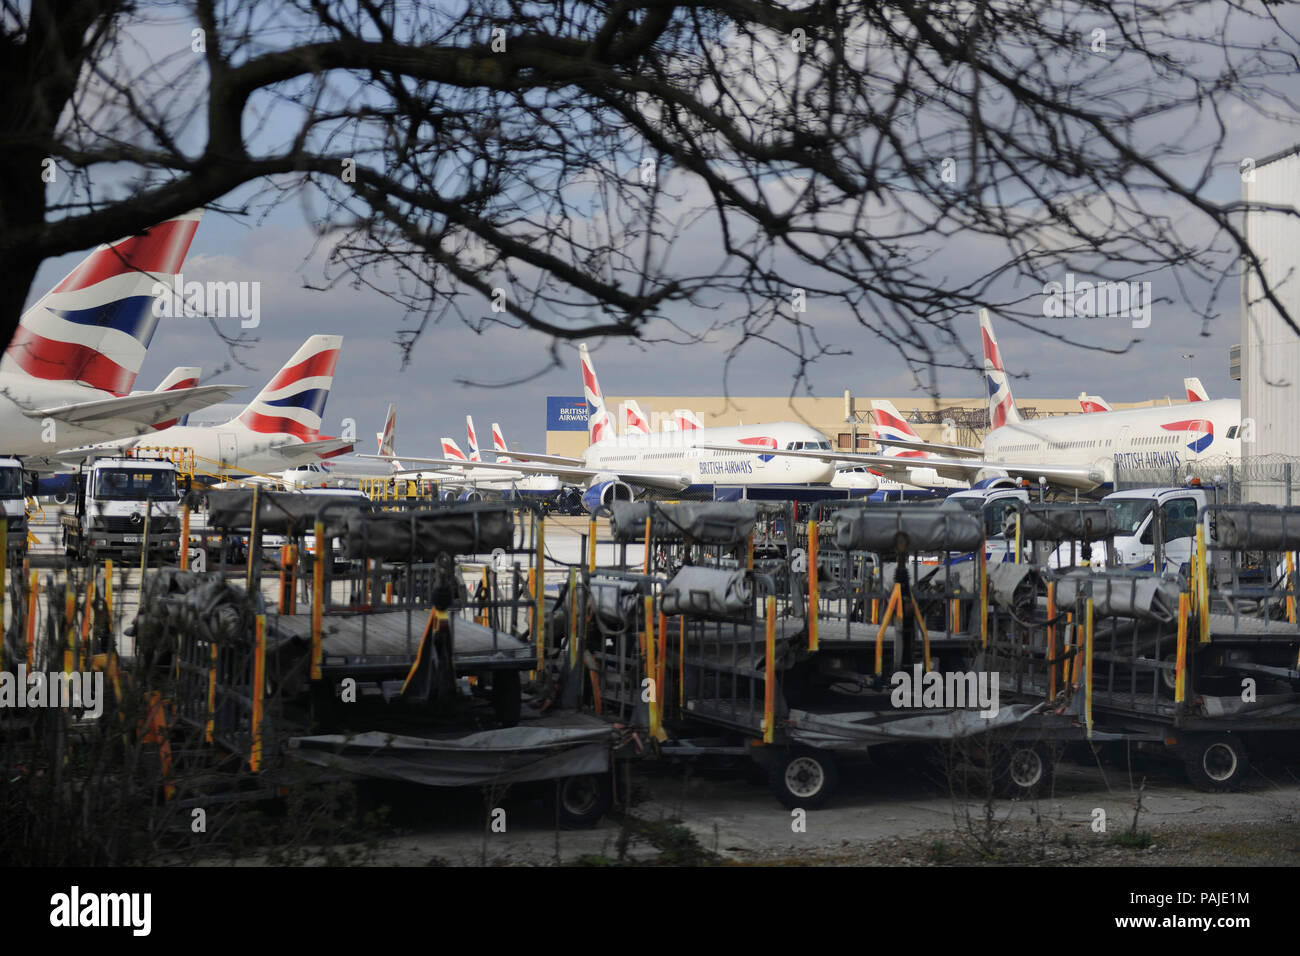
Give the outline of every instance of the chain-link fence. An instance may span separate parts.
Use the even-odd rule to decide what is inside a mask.
[[[1174,466],[1138,468],[1116,466],[1115,490],[1149,487],[1185,486],[1197,478],[1206,489],[1214,491],[1218,504],[1258,503],[1289,506],[1300,503],[1300,458],[1282,455],[1255,456],[1207,458]]]

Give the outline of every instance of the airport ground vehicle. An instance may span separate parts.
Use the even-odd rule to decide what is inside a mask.
[[[28,526],[25,507],[24,484],[25,475],[21,462],[13,458],[0,458],[0,500],[7,523],[7,548],[11,551],[26,551]]]
[[[139,553],[141,548],[175,558],[180,535],[178,467],[168,459],[132,458],[100,458],[81,467],[76,474],[75,511],[61,516],[64,547],[69,555],[84,558],[93,553]]]

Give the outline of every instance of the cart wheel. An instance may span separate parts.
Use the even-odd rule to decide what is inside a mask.
[[[586,829],[594,826],[608,810],[612,802],[612,791],[609,774],[587,774],[562,778],[556,782],[556,808],[560,826],[565,829]]]
[[[1176,671],[1172,669],[1163,668],[1159,670],[1159,686],[1162,697],[1171,700],[1175,698],[1176,692],[1176,682],[1177,678]],[[1176,651],[1165,654],[1163,662],[1176,665],[1177,655]]]
[[[521,713],[521,685],[520,672],[513,669],[500,669],[492,672],[491,700],[496,719],[503,727],[512,727],[518,724]]]
[[[811,749],[790,749],[772,766],[769,777],[769,783],[777,799],[789,809],[816,809],[825,805],[830,799],[839,777],[832,756],[828,753]]]
[[[1249,760],[1241,739],[1234,735],[1225,733],[1209,735],[1195,739],[1186,744],[1183,754],[1188,776],[1193,785],[1202,790],[1214,792],[1235,789],[1250,771]]]
[[[1031,797],[1040,795],[1050,789],[1055,769],[1055,762],[1049,749],[1041,743],[1033,744],[1012,744],[998,758],[995,782],[998,791],[1008,797]]]

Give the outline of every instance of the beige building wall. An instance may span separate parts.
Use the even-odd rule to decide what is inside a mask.
[[[755,397],[679,396],[606,396],[606,406],[615,418],[621,402],[634,399],[658,432],[661,420],[678,408],[690,408],[707,428],[778,421],[800,421],[820,430],[838,449],[852,450],[856,439],[858,451],[873,452],[877,449],[871,441],[871,399],[853,396],[829,398],[811,397]],[[987,431],[987,399],[981,397],[937,401],[927,397],[912,396],[889,399],[924,440],[976,446]],[[1078,398],[1064,399],[1029,399],[1016,402],[1022,417],[1029,418],[1081,413]],[[578,457],[588,445],[586,431],[548,431],[546,453]],[[1115,410],[1169,404],[1181,404],[1184,399],[1168,397],[1138,403],[1113,403]]]

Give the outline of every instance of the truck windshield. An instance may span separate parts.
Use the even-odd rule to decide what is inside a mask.
[[[1152,507],[1152,503],[1149,499],[1132,498],[1130,499],[1114,499],[1109,504],[1114,512],[1119,534],[1129,536],[1136,534],[1143,523]]]
[[[100,472],[97,488],[96,497],[107,500],[177,499],[176,472],[164,470],[134,470],[124,469],[106,469]]]
[[[0,498],[7,499],[19,498],[23,497],[23,472],[21,468],[13,467],[0,468]]]

